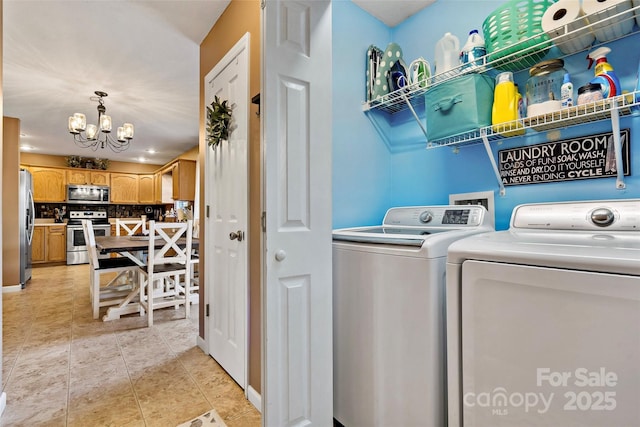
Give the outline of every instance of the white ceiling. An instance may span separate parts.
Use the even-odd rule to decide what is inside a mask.
[[[436,1],[437,0],[396,0],[392,1],[386,0],[351,0],[357,5],[390,27],[394,27],[409,17],[413,15]]]
[[[4,115],[21,119],[21,145],[35,148],[34,153],[106,158],[117,161],[136,161],[143,156],[151,164],[164,164],[198,144],[199,118],[199,45],[231,0],[43,0],[3,0],[3,83]],[[89,100],[96,90],[108,92],[105,105],[115,127],[129,121],[135,125],[135,135],[128,150],[117,155],[107,148],[94,151],[77,147],[67,129],[68,116],[76,112],[85,113],[88,123],[97,123],[97,102]]]

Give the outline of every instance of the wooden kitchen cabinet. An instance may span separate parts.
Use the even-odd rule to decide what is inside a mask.
[[[66,226],[62,225],[58,225],[54,226],[48,226],[47,228],[46,249],[47,261],[52,262],[57,262],[66,261]]]
[[[28,170],[32,173],[33,179],[34,202],[66,202],[66,174],[64,169],[41,167],[29,167]]]
[[[34,228],[34,233],[32,241],[32,262],[35,264],[41,263],[66,262],[66,225],[36,225]]]
[[[90,183],[93,185],[109,186],[110,184],[110,175],[112,175],[108,172],[100,171],[90,171]]]
[[[155,201],[154,190],[155,186],[154,175],[152,174],[145,175],[139,175],[139,202],[142,204],[153,204]]]
[[[116,204],[120,203],[127,204],[137,204],[139,199],[139,176],[136,174],[111,173],[111,203]]]
[[[188,200],[193,201],[195,198],[196,162],[191,160],[187,160],[179,159],[171,165],[171,172],[173,183],[173,190],[172,192],[174,200]]]
[[[162,172],[156,172],[154,175],[154,203],[157,204],[161,204],[162,202]]]
[[[66,170],[66,178],[67,184],[90,185],[94,185],[109,186],[110,182],[110,173],[102,171],[93,171],[82,169],[76,170]]]
[[[34,226],[34,230],[32,240],[32,263],[42,263],[46,261],[45,236],[46,227],[42,226]]]

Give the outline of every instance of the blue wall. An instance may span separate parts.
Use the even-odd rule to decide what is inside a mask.
[[[456,35],[464,45],[469,29],[481,29],[483,20],[504,2],[488,1],[440,0],[393,28],[389,28],[349,1],[334,2],[334,67],[333,210],[334,228],[380,223],[386,209],[393,206],[447,203],[449,194],[482,191],[495,191],[496,229],[508,229],[511,211],[517,204],[551,201],[640,198],[640,156],[635,155],[640,137],[640,117],[621,118],[621,128],[631,128],[631,176],[625,178],[626,190],[615,189],[615,178],[590,179],[578,181],[511,186],[507,187],[505,196],[499,196],[497,182],[482,144],[461,147],[457,154],[450,148],[426,149],[425,136],[407,111],[389,118],[385,113],[377,112],[364,113],[361,108],[365,95],[366,50],[371,43],[383,49],[393,40],[403,48],[403,58],[407,64],[417,57],[423,57],[433,64],[435,43],[448,31]],[[623,89],[634,90],[640,53],[637,47],[640,36],[636,35],[607,45],[614,51],[608,58],[621,80]],[[571,74],[575,89],[592,79],[593,70],[588,70],[585,51],[565,59],[565,67]],[[503,140],[502,144],[492,143],[492,150],[497,157],[497,150],[547,142],[547,133],[529,130],[525,136]],[[611,131],[609,120],[597,123],[560,129],[560,140]],[[526,70],[514,75],[523,93],[528,74]],[[545,58],[560,57],[560,53],[554,47]],[[386,140],[375,130],[377,125],[383,129]],[[424,120],[424,111],[418,111],[419,116]]]

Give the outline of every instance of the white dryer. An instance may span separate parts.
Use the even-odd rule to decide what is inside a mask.
[[[640,200],[612,200],[605,201],[534,204],[517,206],[513,211],[509,230],[474,236],[453,243],[449,249],[447,268],[447,347],[448,423],[449,427],[552,426],[572,427],[639,426],[640,420]]]
[[[334,418],[345,427],[443,426],[445,417],[445,358],[444,297],[446,256],[448,246],[456,240],[474,234],[493,230],[493,223],[483,206],[420,206],[388,209],[381,226],[334,230],[333,238]]]

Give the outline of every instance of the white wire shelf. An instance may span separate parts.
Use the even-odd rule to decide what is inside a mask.
[[[527,129],[532,129],[536,131],[543,131],[611,119],[612,108],[616,108],[619,116],[640,115],[640,92],[633,92],[581,105],[574,106],[545,114],[503,123],[498,125],[488,126],[448,137],[427,142],[427,149],[448,146],[461,146],[481,143],[484,135],[489,142],[506,138],[524,135]]]
[[[374,100],[364,101],[362,109],[366,112],[373,109],[393,114],[410,108],[409,104],[416,106],[424,104],[424,94],[430,89],[462,75],[480,72],[487,72],[494,73],[502,70],[521,71],[532,67],[544,57],[553,44],[561,48],[567,43],[574,39],[596,31],[605,31],[609,29],[618,28],[624,23],[635,19],[636,14],[640,15],[640,4],[629,9],[615,14],[615,5],[598,13],[584,16],[580,20],[586,19],[589,23],[585,25],[581,24],[576,30],[568,30],[574,25],[570,23],[564,26],[564,34],[558,37],[550,38],[543,34],[530,37],[519,42],[493,52],[477,60],[473,67],[468,64],[461,65],[446,72],[432,76],[425,80],[412,84]],[[640,29],[635,26],[633,31],[605,42],[610,43],[615,40],[625,38],[640,33]],[[599,43],[582,50],[557,57],[562,58],[593,49],[603,43]]]

